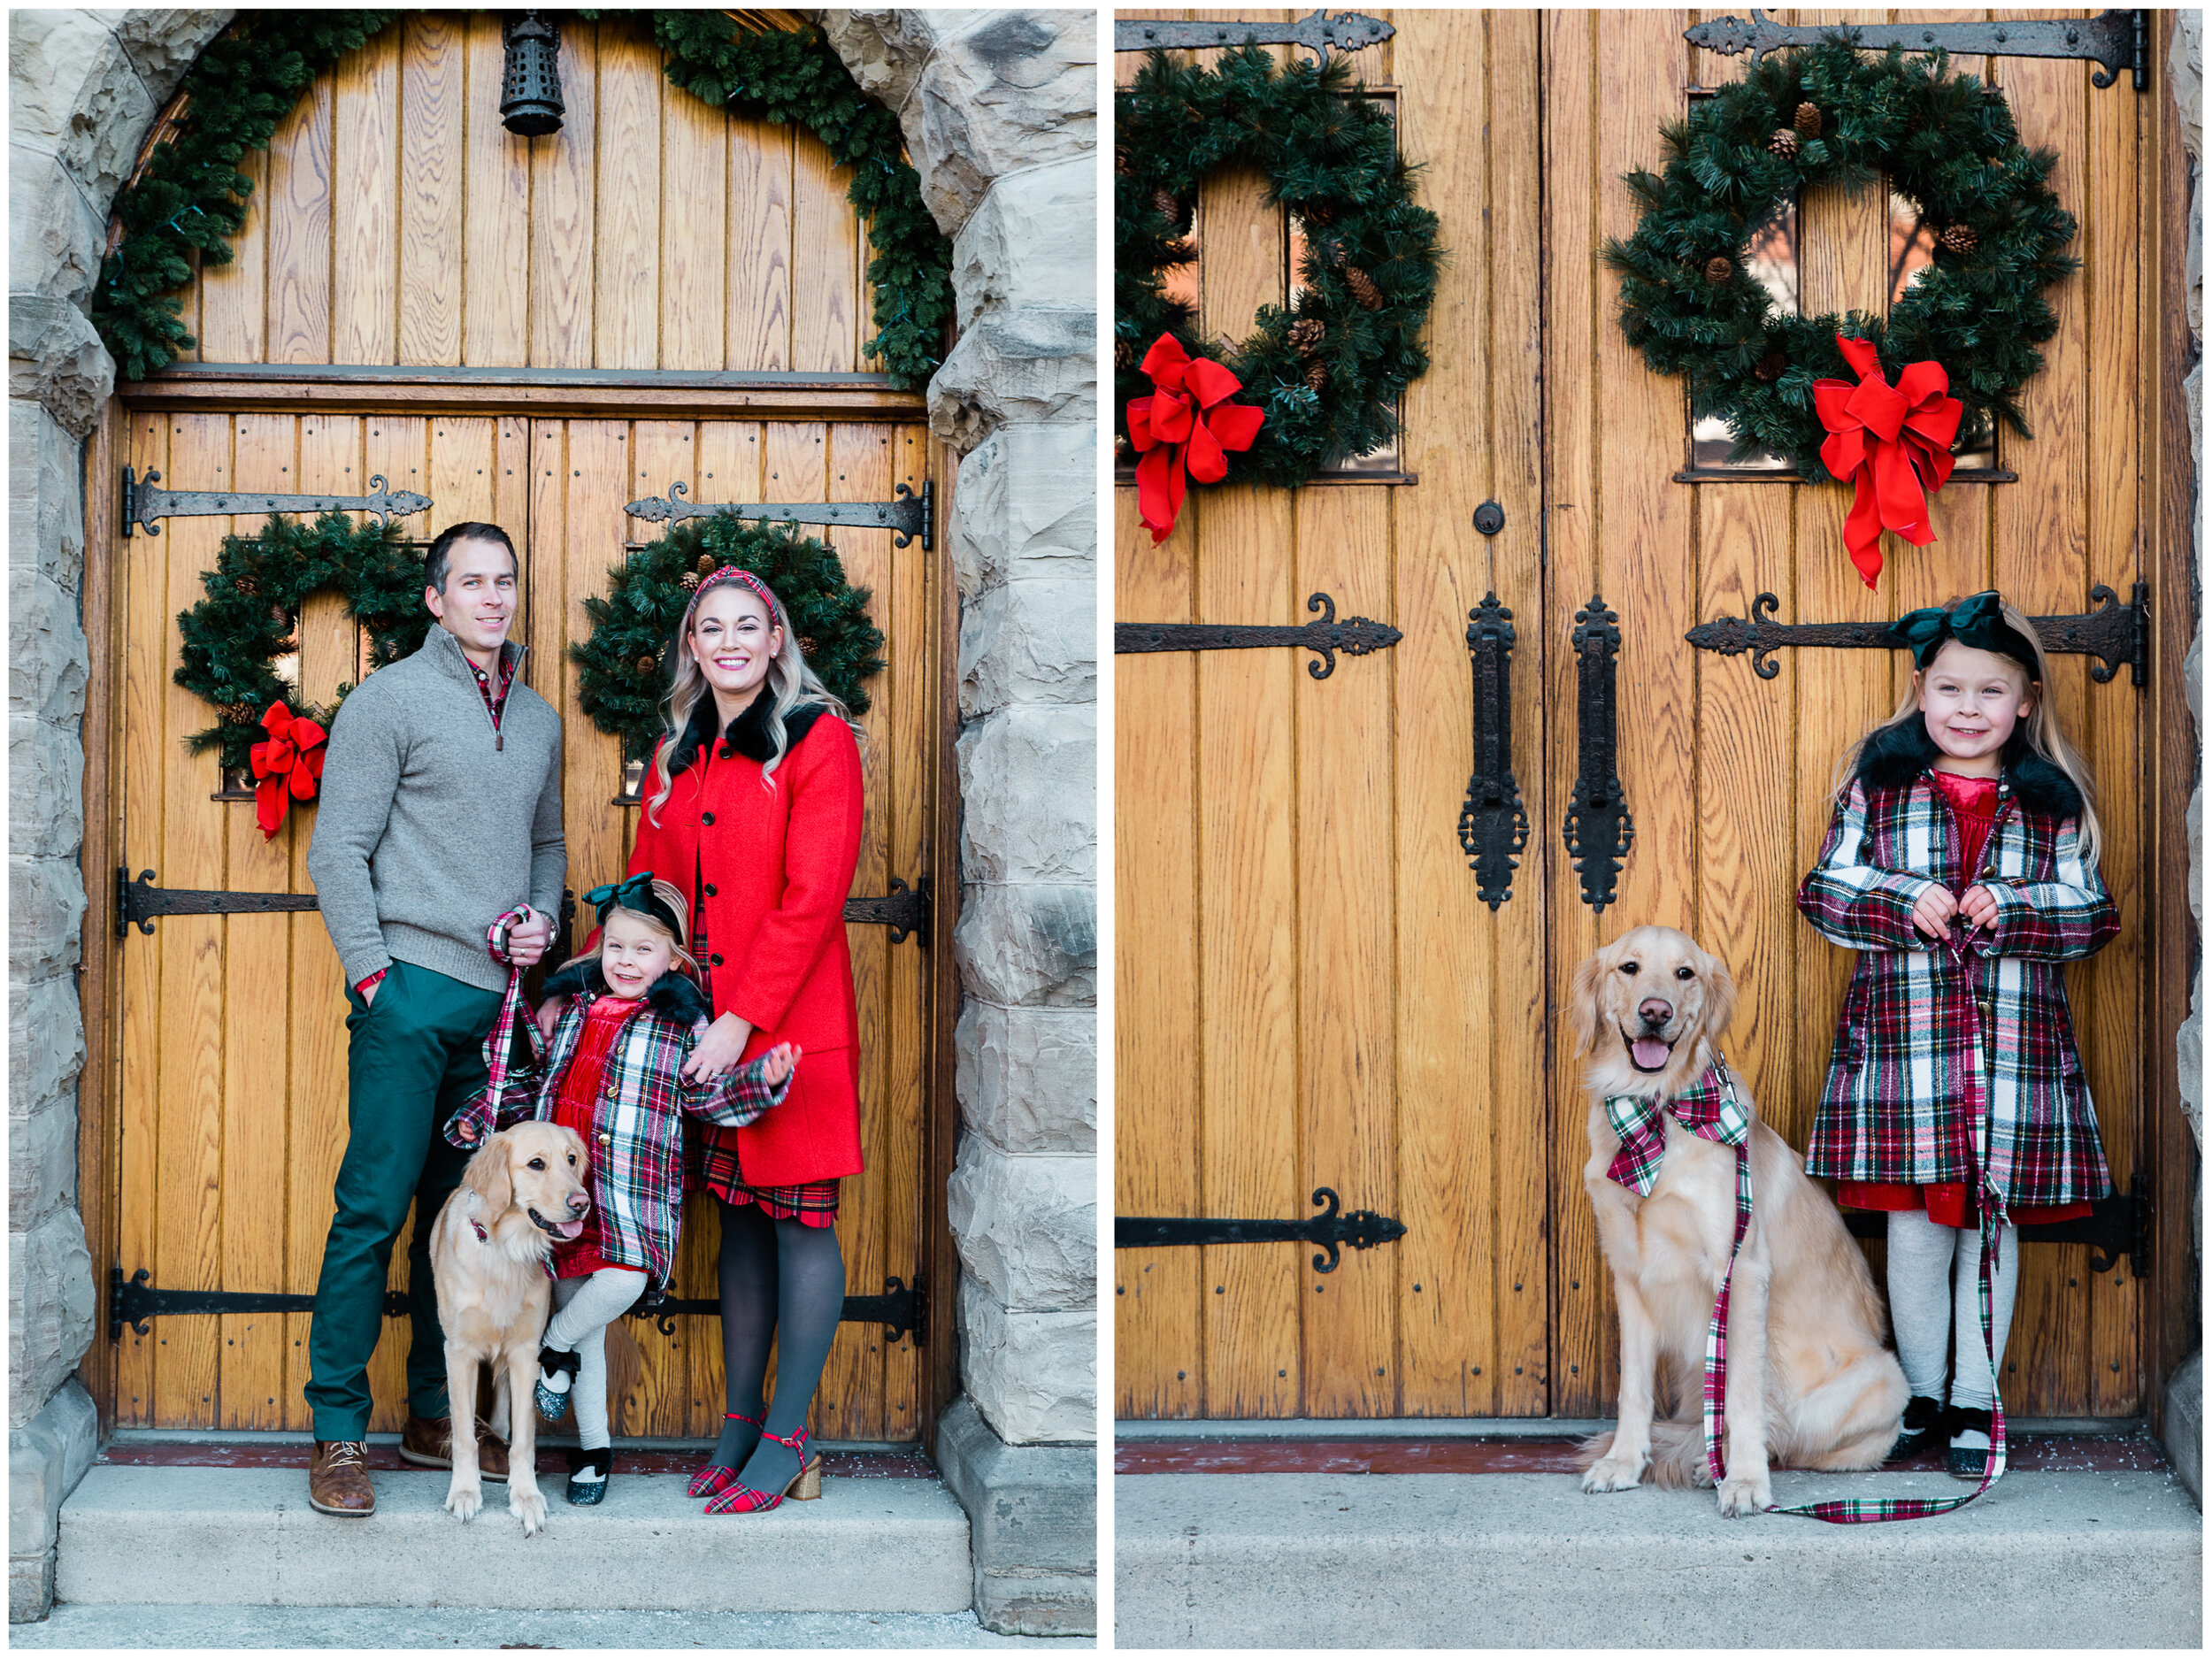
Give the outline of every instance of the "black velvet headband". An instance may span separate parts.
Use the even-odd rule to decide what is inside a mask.
[[[1971,649],[2007,656],[2025,666],[2032,680],[2038,677],[2039,669],[2033,644],[2004,619],[2000,595],[1993,589],[1970,596],[1948,611],[1936,606],[1915,610],[1899,618],[1891,630],[1910,645],[1917,668],[1924,672],[1945,643],[1955,641]]]
[[[605,884],[584,894],[584,902],[596,907],[600,925],[603,926],[610,910],[616,908],[626,909],[662,922],[682,945],[687,930],[671,909],[653,890],[654,872],[646,870],[618,883]]]

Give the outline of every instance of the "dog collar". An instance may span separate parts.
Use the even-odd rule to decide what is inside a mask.
[[[488,1241],[488,1235],[486,1227],[471,1217],[469,1222],[480,1243]]]
[[[1747,1141],[1751,1120],[1737,1099],[1732,1078],[1724,1063],[1717,1061],[1686,1089],[1671,1100],[1640,1094],[1609,1095],[1603,1101],[1608,1118],[1622,1145],[1608,1170],[1608,1177],[1620,1186],[1647,1197],[1660,1172],[1665,1152],[1665,1129],[1663,1113],[1672,1116],[1697,1136],[1723,1145],[1741,1146]]]

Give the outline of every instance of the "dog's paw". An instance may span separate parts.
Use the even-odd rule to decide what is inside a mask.
[[[548,1512],[546,1500],[534,1485],[526,1487],[511,1481],[510,1512],[519,1520],[526,1538],[534,1535],[544,1527]]]
[[[473,1482],[465,1484],[457,1478],[449,1486],[444,1507],[464,1523],[470,1521],[480,1511],[482,1506],[480,1485]]]
[[[1626,1458],[1609,1455],[1597,1462],[1583,1477],[1582,1490],[1586,1493],[1599,1493],[1632,1490],[1638,1486],[1648,1461],[1647,1457]]]
[[[1763,1512],[1772,1504],[1770,1480],[1763,1471],[1755,1475],[1729,1475],[1718,1485],[1719,1508],[1723,1517],[1734,1518]]]

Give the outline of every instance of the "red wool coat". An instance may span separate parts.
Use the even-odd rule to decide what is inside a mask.
[[[672,792],[657,815],[643,810],[626,874],[648,870],[700,898],[692,932],[705,938],[714,1015],[733,1012],[754,1027],[743,1057],[749,1061],[779,1042],[795,1042],[803,1051],[784,1104],[742,1129],[698,1124],[695,1132],[734,1143],[743,1180],[755,1186],[798,1185],[856,1174],[863,1171],[857,1090],[857,1013],[843,910],[855,876],[862,833],[863,772],[856,741],[841,718],[798,710],[786,724],[789,748],[766,787],[762,765],[771,753],[760,697],[713,743],[714,705],[710,695],[671,753]]]

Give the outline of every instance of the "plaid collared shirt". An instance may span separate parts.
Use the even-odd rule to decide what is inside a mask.
[[[495,732],[499,729],[505,702],[516,675],[520,657],[519,649],[503,642],[500,650],[500,672],[495,689],[492,678],[472,661],[465,658],[483,698]]]
[[[1978,872],[1962,868],[1956,825],[1936,787],[1925,772],[1901,787],[1870,789],[1860,779],[1839,804],[1817,861],[1801,886],[1798,907],[1824,938],[1858,953],[1806,1163],[1810,1174],[1866,1183],[1977,1183],[1977,1139],[1988,1184],[2010,1207],[2099,1199],[2110,1188],[2059,964],[2092,955],[2117,933],[2117,914],[2095,868],[2081,856],[2077,824],[2026,810],[2003,784]],[[1947,945],[1917,933],[1910,918],[1916,901],[1934,885],[1958,894],[1975,883],[1987,887],[1999,907],[1994,928],[1967,933],[1958,917]]]
[[[1680,1094],[1670,1099],[1638,1094],[1607,1096],[1603,1101],[1608,1119],[1622,1145],[1608,1169],[1608,1178],[1640,1195],[1648,1197],[1663,1163],[1666,1136],[1665,1117],[1671,1116],[1696,1136],[1724,1145],[1740,1148],[1747,1142],[1752,1119],[1738,1101],[1725,1065],[1716,1063]]]

